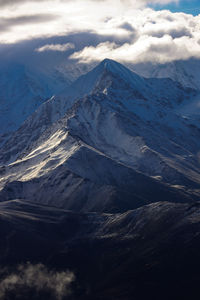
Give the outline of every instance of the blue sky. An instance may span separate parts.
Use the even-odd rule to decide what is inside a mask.
[[[164,9],[168,9],[173,12],[184,12],[189,14],[193,14],[195,16],[199,14],[200,14],[200,0],[181,0],[179,4],[171,4],[163,6],[159,5],[154,6],[157,10]]]

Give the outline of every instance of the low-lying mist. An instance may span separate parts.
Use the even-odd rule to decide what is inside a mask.
[[[4,272],[5,275],[0,283],[0,299],[3,300],[17,299],[24,300],[38,299],[45,300],[45,299],[52,300],[50,299],[59,300],[67,299],[72,294],[71,285],[75,278],[74,274],[69,271],[63,271],[59,272],[48,269],[45,265],[41,264],[32,264],[28,263],[17,266],[16,271],[10,273]]]

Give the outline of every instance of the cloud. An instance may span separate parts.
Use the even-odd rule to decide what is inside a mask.
[[[99,44],[97,47],[89,46],[91,47],[86,47],[82,50],[71,55],[71,59],[76,59],[83,63],[90,63],[96,61],[100,61],[105,58],[109,58],[115,60],[123,62],[132,63],[153,62],[162,63],[169,62],[177,60],[185,60],[193,57],[200,58],[200,48],[197,42],[187,37],[183,37],[178,39],[173,39],[170,35],[166,35],[161,38],[144,36],[139,39],[135,44],[130,44],[126,43],[121,46],[116,45],[118,44],[108,42]]]
[[[135,32],[135,30],[133,26],[129,23],[127,22],[125,22],[118,27],[121,28],[131,32]]]
[[[31,299],[50,299],[61,300],[71,294],[71,284],[75,279],[74,274],[68,271],[64,272],[54,272],[46,268],[43,264],[39,264],[33,265],[29,263],[25,265],[20,265],[15,273],[8,275],[0,282],[0,299],[12,299],[12,295],[14,299],[29,299],[31,295]]]
[[[43,18],[39,23],[37,19],[35,23],[29,22],[29,26],[24,26],[24,29],[16,23],[16,26],[12,23],[12,28],[9,26],[4,26],[4,31],[7,30],[0,38],[0,43],[11,43],[19,41],[19,40],[36,38],[40,36],[48,36],[68,34],[72,32],[84,31],[89,30],[97,32],[101,34],[110,34],[109,29],[102,26],[104,22],[106,18],[124,18],[123,22],[127,25],[126,15],[134,15],[134,11],[137,9],[143,8],[150,3],[155,3],[178,2],[174,0],[115,0],[46,0],[0,0],[0,19],[3,18],[17,20],[24,16],[31,18],[30,11],[32,15],[46,14],[49,15],[49,19],[45,18],[46,26],[41,26],[40,23],[44,22]],[[125,34],[122,29],[124,28],[116,28],[116,33],[118,36]],[[102,27],[104,31],[100,33]],[[55,15],[56,18],[50,17]]]
[[[64,44],[48,44],[36,49],[37,52],[52,51],[58,51],[62,52],[72,49],[76,48],[75,47],[75,45],[71,43],[68,43]]]
[[[183,36],[187,36],[192,38],[192,31],[190,27],[181,20],[181,22],[178,21],[178,19],[174,19],[172,22],[172,17],[170,22],[166,21],[162,22],[159,22],[157,19],[157,22],[150,24],[149,23],[145,24],[142,30],[142,33],[147,35],[160,38],[167,34],[168,35],[170,35],[173,39],[182,37]],[[168,19],[165,20],[169,20],[169,17]]]
[[[163,5],[171,3],[177,3],[180,1],[178,0],[142,0],[138,1],[134,0],[121,0],[122,3],[131,5],[135,5],[136,2],[140,2],[143,6],[143,4],[159,4]],[[0,5],[1,7],[10,6],[16,5],[21,3],[22,4],[28,2],[47,2],[47,0],[0,0]],[[61,2],[82,2],[86,1],[84,0],[56,0],[53,1],[58,3]],[[98,2],[105,2],[108,0],[91,0],[89,1]]]
[[[70,58],[85,63],[97,62],[107,57],[123,62],[133,62],[133,63],[150,61],[165,62],[193,57],[199,57],[200,48],[200,16],[194,17],[190,15],[182,13],[172,13],[166,10],[158,11],[147,7],[148,4],[166,4],[170,2],[178,3],[180,1],[172,0],[91,0],[16,0],[0,1],[0,29],[1,33],[0,40],[0,44],[16,44],[23,40],[32,41],[41,39],[31,50],[35,55],[40,55],[47,50],[50,57],[61,55],[66,51],[70,50],[66,55],[72,54]]]
[[[28,2],[40,2],[44,1],[43,2],[47,0],[0,0],[0,7],[10,6],[14,6],[20,4],[20,3],[22,4]]]
[[[123,62],[131,63],[152,62],[156,62],[163,63],[181,59],[185,60],[193,57],[200,58],[200,47],[199,43],[200,35],[200,16],[195,17],[182,13],[172,13],[168,11],[156,11],[148,9],[144,9],[136,12],[133,19],[130,15],[126,17],[126,22],[119,26],[120,28],[125,30],[131,35],[131,28],[134,27],[134,31],[137,38],[125,43],[122,46],[115,42],[108,41],[99,43],[96,47],[92,46],[87,46],[83,49],[72,54],[70,58],[75,59],[82,63],[90,63],[96,61],[100,61],[105,58],[109,58]],[[116,28],[119,21],[117,18],[107,22],[107,28]]]
[[[0,21],[0,31],[7,31],[11,28],[16,26],[20,26],[30,24],[35,24],[39,23],[48,22],[57,18],[57,16],[56,15],[48,14],[40,14],[36,15],[31,15],[27,16],[27,15],[10,18],[1,18]]]

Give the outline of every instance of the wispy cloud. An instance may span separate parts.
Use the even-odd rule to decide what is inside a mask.
[[[13,6],[14,6],[28,2],[40,2],[44,1],[43,2],[47,0],[0,0],[0,7]]]
[[[36,49],[37,52],[52,51],[58,51],[62,52],[72,49],[76,48],[75,47],[75,45],[71,43],[68,43],[64,44],[48,44]]]
[[[56,15],[48,14],[39,14],[35,15],[23,15],[15,17],[11,17],[9,18],[4,17],[0,19],[0,31],[7,31],[11,29],[12,27],[23,26],[33,24],[39,24],[44,22],[48,22],[56,19],[57,17]]]

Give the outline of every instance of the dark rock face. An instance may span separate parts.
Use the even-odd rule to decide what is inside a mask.
[[[1,277],[2,279],[14,272],[17,265],[26,263],[28,260],[32,265],[42,263],[50,269],[59,272],[69,270],[75,274],[76,279],[71,285],[72,294],[64,296],[61,299],[142,299],[195,299],[198,294],[198,290],[200,259],[200,204],[174,204],[166,202],[152,204],[123,214],[74,213],[66,211],[19,201],[1,203],[0,224],[0,236],[1,240],[0,255],[0,263],[2,267]],[[43,299],[48,299],[45,293]],[[36,293],[33,288],[32,295]],[[37,297],[32,299],[41,299]]]

